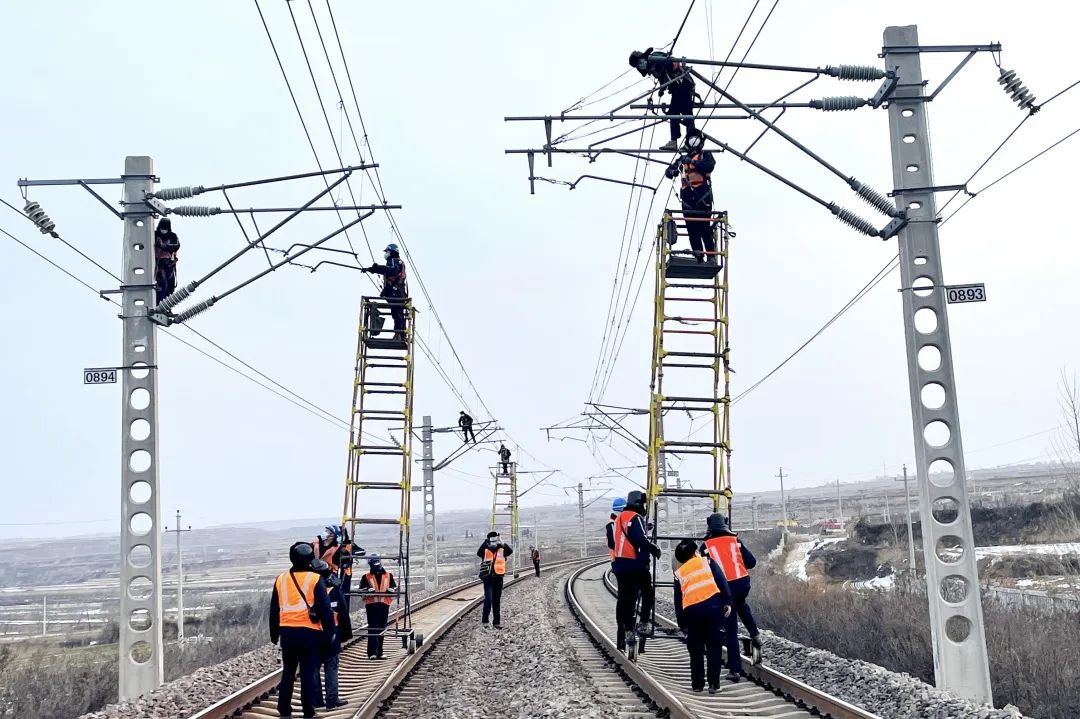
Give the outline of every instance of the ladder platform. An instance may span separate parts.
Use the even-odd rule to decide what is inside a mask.
[[[716,490],[685,488],[670,488],[666,489],[662,489],[657,496],[664,497],[692,497],[711,498],[724,495],[722,490]]]
[[[658,541],[671,541],[680,542],[685,540],[689,540],[699,542],[705,541],[700,537],[676,535],[659,535],[654,538]]]
[[[402,482],[375,482],[361,481],[352,483],[353,486],[359,489],[389,489],[398,490],[402,489]]]
[[[347,522],[354,523],[358,525],[366,524],[375,525],[400,525],[400,519],[396,518],[369,518],[357,517],[346,520]]]
[[[672,255],[668,259],[668,263],[665,269],[665,277],[672,279],[710,279],[715,277],[722,268],[719,263],[715,264],[708,262],[699,262],[694,258],[686,258]]]
[[[369,348],[376,349],[397,350],[408,351],[408,345],[406,341],[402,339],[377,338],[369,337],[364,340],[366,344]]]

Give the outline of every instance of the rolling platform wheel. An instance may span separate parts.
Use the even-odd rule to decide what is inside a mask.
[[[416,647],[418,648],[424,646],[424,635],[421,633],[416,633],[415,636]]]
[[[633,662],[636,662],[638,654],[638,639],[634,630],[628,630],[626,633],[626,655],[629,660]]]
[[[407,653],[411,655],[415,653],[418,645],[415,637],[409,637],[407,641]]]
[[[762,659],[762,655],[761,648],[756,646],[751,646],[751,661],[752,665],[757,665],[761,664]]]

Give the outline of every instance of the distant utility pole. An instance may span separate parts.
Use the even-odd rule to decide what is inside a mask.
[[[577,486],[579,509],[579,517],[582,543],[581,547],[580,556],[583,559],[586,555],[586,547],[587,543],[586,538],[585,510],[583,484],[579,482]]]
[[[778,475],[780,482],[781,499],[782,509],[782,520],[783,524],[782,535],[786,543],[786,539],[788,532],[788,520],[785,491],[784,486],[784,474],[782,466],[780,466]]]
[[[438,585],[438,556],[435,509],[432,422],[430,416],[423,416],[423,423],[421,427],[422,492],[424,519],[423,546],[425,590],[434,590]]]
[[[757,520],[756,504],[757,500],[757,495],[751,497],[752,524],[752,531],[756,533],[758,531]]]
[[[838,510],[838,517],[839,521],[843,524],[844,519],[842,503],[842,498],[839,478],[837,478],[836,483],[837,490]]]
[[[47,633],[47,595],[43,595],[42,602],[42,625],[41,636],[45,637]]]
[[[908,544],[909,554],[909,569],[912,575],[916,576],[916,568],[914,544],[913,533],[913,522],[911,508],[911,500],[909,490],[907,466],[903,464],[903,480],[904,486],[907,521]]]
[[[895,73],[898,83],[888,109],[895,201],[898,210],[906,211],[909,221],[899,234],[901,289],[917,477],[922,518],[922,531],[936,686],[981,703],[993,702],[966,477],[940,250],[935,184],[932,170],[927,106],[933,95],[922,80],[921,53],[931,51],[964,53],[960,68],[977,52],[993,52],[1001,47],[982,45],[920,47],[917,26],[889,26],[884,33],[883,57],[886,71]],[[937,555],[938,542],[945,537],[957,538],[962,552],[958,561]],[[938,395],[938,402],[923,402],[927,389]],[[949,472],[930,481],[930,471],[938,471],[938,465]],[[943,591],[953,587],[963,588],[962,597]]]
[[[174,532],[176,536],[177,574],[177,637],[179,643],[185,639],[184,628],[183,580],[182,550],[181,537],[181,533],[192,531],[190,525],[185,529],[181,529],[181,515],[179,509],[176,512],[176,524],[175,529],[170,530],[166,525],[165,532]]]

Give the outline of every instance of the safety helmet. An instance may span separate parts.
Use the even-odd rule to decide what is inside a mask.
[[[330,573],[330,567],[326,562],[320,559],[314,559],[309,566],[311,570],[320,574],[327,577]]]
[[[308,568],[316,557],[312,545],[306,542],[296,542],[290,547],[289,554],[290,561],[294,568]]]
[[[684,145],[684,150],[688,153],[696,153],[701,151],[704,146],[704,137],[700,134],[695,132],[687,135]]]
[[[721,533],[727,531],[727,524],[725,516],[719,513],[713,513],[708,516],[707,521],[707,528],[710,533]]]
[[[638,505],[643,507],[646,500],[646,496],[644,492],[637,490],[629,492],[626,499],[626,505]]]
[[[375,568],[381,565],[381,559],[378,554],[373,554],[367,557],[367,562],[370,568]]]
[[[620,512],[626,509],[627,501],[623,497],[618,497],[613,500],[611,508],[613,512]]]
[[[674,551],[674,557],[678,562],[683,563],[691,559],[698,550],[698,546],[695,541],[688,539],[683,539],[676,547]]]
[[[399,252],[399,246],[395,243],[389,243],[384,250],[386,252],[392,252],[396,253]]]
[[[157,225],[157,230],[163,232],[167,232],[171,231],[171,221],[168,217],[160,219]]]
[[[629,57],[629,65],[643,73],[646,71],[648,64],[648,58],[653,49],[651,46],[646,51],[633,51]]]

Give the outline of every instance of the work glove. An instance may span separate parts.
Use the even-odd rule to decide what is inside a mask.
[[[657,559],[661,557],[662,553],[660,548],[655,545],[651,545],[649,550],[653,557]]]
[[[724,612],[724,617],[726,618],[730,617],[732,611],[732,607],[729,605],[725,605]]]

